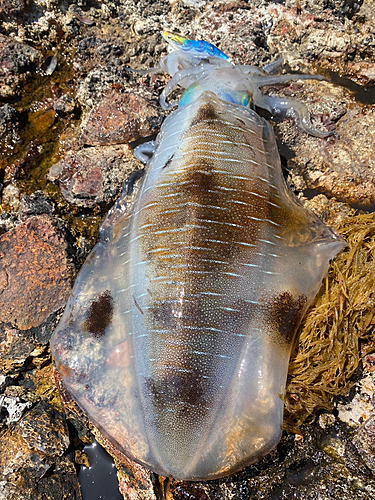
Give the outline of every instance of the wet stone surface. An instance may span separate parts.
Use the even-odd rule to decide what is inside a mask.
[[[373,145],[375,137],[375,115],[373,109],[364,109],[354,103],[345,111],[344,115],[340,117],[341,112],[338,108],[337,101],[331,101],[336,103],[336,109],[332,110],[321,108],[325,123],[333,123],[336,134],[326,141],[315,141],[312,137],[304,141],[301,136],[289,135],[286,143],[296,155],[289,163],[293,176],[299,177],[299,187],[303,190],[308,189],[323,193],[332,198],[366,209],[372,209],[375,199],[375,162],[373,154]],[[336,89],[335,94],[339,103],[345,102]],[[280,128],[286,131],[286,124],[280,124]],[[338,120],[335,115],[339,116]]]
[[[56,218],[43,215],[30,218],[13,230],[3,234],[0,238],[0,258],[1,262],[0,285],[0,322],[10,324],[22,330],[26,330],[38,326],[47,319],[49,315],[62,307],[67,299],[70,290],[75,268],[68,256],[68,246],[64,237],[64,227]]]
[[[78,483],[73,463],[66,453],[69,444],[69,440],[63,411],[58,411],[50,404],[46,402],[40,402],[33,407],[13,429],[3,434],[0,439],[0,499],[16,500],[21,497],[30,500],[49,498],[79,499]]]
[[[0,166],[3,158],[6,158],[7,154],[12,151],[16,143],[20,142],[22,140],[18,134],[18,129],[19,127],[17,111],[13,107],[8,104],[6,104],[0,107],[0,144],[1,148],[0,159]]]
[[[301,99],[309,107],[315,127],[338,132],[325,141],[299,133],[290,119],[274,126],[289,178],[302,200],[330,225],[354,216],[355,208],[372,209],[375,201],[374,181],[375,97],[375,8],[374,1],[316,0],[275,2],[262,0],[209,2],[204,0],[110,1],[104,3],[72,2],[69,6],[53,1],[0,0],[0,192],[3,210],[0,214],[0,500],[80,499],[73,452],[83,450],[77,436],[88,442],[87,418],[67,411],[70,424],[66,423],[53,380],[48,341],[66,301],[76,272],[75,262],[85,256],[95,242],[98,224],[133,170],[141,168],[125,143],[157,133],[164,115],[157,100],[167,80],[162,74],[142,77],[125,69],[151,68],[167,51],[159,33],[164,28],[188,37],[210,41],[232,56],[236,63],[261,65],[274,60],[282,52],[287,71],[322,72],[336,83],[316,82],[295,82],[262,91]],[[276,449],[257,464],[232,477],[206,483],[171,482],[170,499],[230,500],[325,499],[370,500],[375,496],[374,413],[372,362],[367,356],[353,388],[343,400],[335,401],[332,411],[321,412],[295,435],[285,433]],[[160,478],[135,465],[117,460],[121,493],[125,499],[162,499]],[[45,74],[53,54],[58,62],[53,74]]]
[[[159,130],[163,116],[160,112],[159,106],[133,94],[122,94],[116,91],[112,91],[101,100],[91,111],[86,124],[83,127],[80,142],[85,145],[106,145],[127,143],[135,141],[141,136],[146,137],[155,133]]]
[[[23,221],[34,215],[38,215],[45,214],[52,215],[54,211],[54,203],[50,197],[43,191],[39,190],[40,191],[36,191],[30,195],[26,194],[23,195],[20,201],[19,211],[18,215],[20,220]]]
[[[57,183],[63,196],[68,202],[81,207],[91,207],[100,203],[108,203],[113,200],[115,196],[119,194],[127,177],[136,167],[136,163],[130,149],[126,146],[108,147],[99,147],[85,148],[75,152],[67,153],[62,160],[51,167],[48,176],[49,180]]]
[[[305,102],[309,102],[313,121],[318,127],[324,127],[328,130],[334,130],[335,134],[323,142],[311,137],[302,137],[287,121],[277,124],[275,128],[277,134],[283,137],[283,142],[292,153],[292,158],[288,162],[293,184],[299,190],[313,190],[317,193],[322,193],[331,198],[365,209],[371,209],[375,200],[374,182],[375,166],[372,147],[375,130],[375,117],[373,107],[365,107],[353,101],[347,90],[327,83],[322,83],[319,87],[326,90],[323,96],[319,94],[317,84],[308,82],[306,86],[308,93],[304,90]],[[281,89],[280,93],[290,96],[299,96],[301,90],[299,85],[291,85]]]
[[[31,72],[35,71],[36,65],[40,62],[41,56],[37,50],[28,45],[15,42],[10,38],[0,34],[0,96],[3,98],[12,96],[20,91],[20,84],[26,81],[26,77],[30,76]]]

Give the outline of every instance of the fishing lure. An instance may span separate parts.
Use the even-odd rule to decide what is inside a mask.
[[[312,212],[303,207],[285,183],[272,127],[251,108],[260,107],[279,117],[292,116],[300,130],[321,138],[331,134],[312,127],[306,107],[295,99],[264,96],[258,87],[287,80],[318,77],[307,75],[272,75],[273,67],[235,66],[229,57],[208,42],[189,40],[164,32],[172,51],[147,73],[165,71],[172,76],[159,101],[168,110],[178,103],[166,101],[177,85],[185,89],[176,109],[166,119],[156,140],[138,147],[134,154],[147,164],[146,173],[132,204],[127,189],[103,223],[100,240],[81,269],[60,324],[52,336],[51,348],[56,367],[69,393],[117,451],[160,474],[186,480],[212,479],[233,473],[267,454],[278,442],[282,430],[283,401],[290,351],[297,327],[318,290],[333,256],[346,245],[334,230],[325,226]]]

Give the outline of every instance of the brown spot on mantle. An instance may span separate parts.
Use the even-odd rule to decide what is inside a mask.
[[[273,331],[277,333],[279,337],[278,340],[288,345],[293,341],[294,335],[303,317],[307,300],[306,295],[300,295],[295,299],[288,290],[271,299],[265,313],[265,321],[271,325]]]
[[[88,311],[86,314],[85,327],[94,337],[98,338],[103,336],[108,325],[111,323],[113,315],[113,299],[109,290],[106,290],[99,295],[97,299],[92,302]]]

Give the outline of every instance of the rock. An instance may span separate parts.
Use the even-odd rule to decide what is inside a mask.
[[[5,180],[8,182],[20,177],[30,170],[38,159],[42,149],[40,140],[37,136],[37,138],[31,141],[27,146],[22,157],[17,159],[5,169]]]
[[[124,498],[136,498],[139,500],[157,500],[157,498],[152,480],[148,470],[131,461],[123,463],[115,460],[116,467],[118,471],[119,489]]]
[[[55,408],[49,402],[41,401],[25,415],[19,422],[0,437],[0,476],[2,480],[0,484],[0,499],[19,500],[22,490],[22,498],[29,500],[40,500],[51,497],[55,500],[72,499],[80,499],[79,487],[73,463],[66,454],[69,443],[68,431],[63,413]]]
[[[15,386],[10,386],[5,389],[4,394],[0,396],[0,405],[2,408],[0,419],[1,424],[1,420],[5,420],[5,425],[9,426],[19,421],[27,409],[32,407],[33,403],[34,402],[30,401],[26,392],[23,387]]]
[[[5,376],[6,375],[0,373],[0,391],[4,391],[4,390],[7,386],[9,382],[9,378]]]
[[[339,119],[336,126],[338,137],[333,136],[326,141],[300,135],[294,141],[291,137],[286,141],[296,155],[288,164],[295,174],[303,178],[306,188],[325,194],[329,197],[335,197],[338,201],[345,202],[360,208],[371,209],[375,201],[375,161],[373,151],[373,145],[375,141],[375,114],[364,110],[357,104],[353,103],[344,116]],[[286,123],[281,126],[285,132]]]
[[[21,13],[25,8],[25,0],[0,0],[0,10],[2,10],[5,14],[10,15],[17,15]]]
[[[89,73],[79,87],[76,95],[80,105],[83,110],[91,110],[91,108],[107,94],[111,91],[113,85],[118,85],[122,86],[122,83],[116,71],[112,68],[99,69],[95,69],[89,72]]]
[[[363,85],[375,85],[375,63],[371,62],[363,61],[364,62],[351,63],[347,65],[347,70],[349,75],[362,82]]]
[[[2,136],[8,133],[8,129],[10,124],[13,125],[17,123],[17,111],[12,107],[8,104],[6,104],[0,107],[0,132],[1,136]]]
[[[370,470],[375,476],[375,381],[375,354],[369,354],[363,358],[364,372],[365,376],[360,382],[356,384],[356,394],[352,401],[347,405],[341,405],[339,414],[340,418],[344,418],[349,415],[345,412],[349,407],[351,416],[349,424],[355,427],[353,442],[360,455]]]
[[[19,131],[18,114],[16,110],[8,104],[6,104],[0,107],[0,167],[5,167],[7,163],[6,158],[13,153],[16,144],[21,142],[21,139],[19,135]]]
[[[355,13],[359,11],[361,2],[354,0],[308,0],[305,2],[305,6],[314,11],[321,12],[322,10],[329,9],[333,10],[333,12],[341,16],[345,16],[351,18]]]
[[[375,408],[373,414],[373,415],[365,421],[362,425],[358,430],[356,435],[354,439],[354,443],[358,451],[362,458],[374,475],[375,473]]]
[[[20,220],[24,221],[31,216],[45,214],[52,215],[54,208],[54,204],[50,197],[44,192],[39,190],[34,192],[30,196],[26,194],[23,195],[20,201],[19,210],[19,216]]]
[[[14,211],[18,210],[20,203],[20,191],[18,187],[16,185],[12,184],[8,184],[3,190],[2,195],[2,202],[5,207],[9,207],[10,209]]]
[[[356,430],[357,437],[362,431],[365,433],[367,432],[362,423],[373,420],[371,416],[375,415],[375,373],[374,366],[370,360],[374,360],[374,355],[368,355],[363,360],[364,370],[363,377],[355,385],[355,390],[352,397],[339,403],[337,407],[338,411],[338,418]],[[374,426],[374,423],[370,425]]]
[[[36,70],[37,65],[41,59],[40,53],[35,49],[25,44],[15,42],[10,38],[0,34],[0,97],[5,98],[10,97],[19,92],[21,83],[25,82],[27,77]]]
[[[328,225],[333,226],[337,226],[341,222],[342,222],[349,216],[355,216],[356,210],[352,208],[347,204],[338,202],[334,199],[330,199],[323,195],[316,195],[310,200],[304,200],[304,205],[310,209],[322,220]]]
[[[67,115],[73,113],[76,107],[76,105],[75,101],[71,95],[69,94],[65,94],[58,98],[57,100],[53,106],[54,111],[55,111],[60,115]]]
[[[4,210],[0,212],[0,235],[12,229],[19,224],[19,221],[17,215],[13,212],[9,212]]]
[[[29,121],[38,135],[43,135],[52,127],[55,122],[56,117],[56,113],[54,109],[41,109],[36,111],[29,114]]]
[[[26,333],[21,330],[2,324],[0,326],[0,369],[3,374],[16,374],[23,368],[26,361],[38,346],[36,341],[28,331]]]
[[[69,255],[69,245],[67,241],[63,224],[52,216],[40,215],[29,219],[12,230],[0,236],[0,268],[1,272],[0,309],[0,322],[7,323],[20,330],[26,330],[40,325],[54,312],[64,306],[68,297],[75,272],[74,266]]]
[[[65,199],[72,204],[82,207],[92,207],[100,203],[109,203],[121,190],[127,176],[134,170],[139,167],[128,146],[109,146],[107,147],[95,147],[82,149],[76,153],[72,152],[66,154],[62,160],[52,166],[48,175],[48,179],[58,184]]]
[[[90,113],[87,121],[83,128],[80,140],[82,144],[89,145],[104,145],[128,143],[136,140],[140,137],[146,137],[155,133],[159,130],[163,116],[159,107],[143,98],[131,93],[122,94],[114,90],[108,94],[94,107]]]

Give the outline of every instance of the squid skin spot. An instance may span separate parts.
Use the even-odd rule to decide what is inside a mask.
[[[99,338],[103,336],[108,325],[111,323],[113,315],[113,299],[109,290],[100,293],[97,299],[92,302],[88,311],[86,314],[85,327],[94,337]]]
[[[175,154],[173,153],[169,159],[168,157],[168,159],[162,168],[163,169],[164,169],[169,166],[173,159]]]
[[[278,332],[280,339],[288,345],[292,342],[296,330],[304,314],[307,298],[305,295],[301,295],[294,299],[290,292],[286,291],[271,299],[269,306],[266,311],[266,316],[268,316],[268,321],[274,326],[274,330]]]
[[[206,104],[202,106],[201,106],[195,116],[191,122],[190,126],[193,126],[198,124],[202,122],[210,122],[214,121],[218,119],[218,116],[213,105],[211,104]]]
[[[208,407],[213,405],[208,396],[209,389],[206,382],[198,376],[196,376],[193,384],[191,379],[180,374],[166,371],[163,377],[157,381],[150,379],[145,380],[149,395],[156,409],[161,412],[166,408],[175,408],[176,415],[182,417],[182,412],[185,418],[196,419],[197,415],[203,416],[208,411]]]

